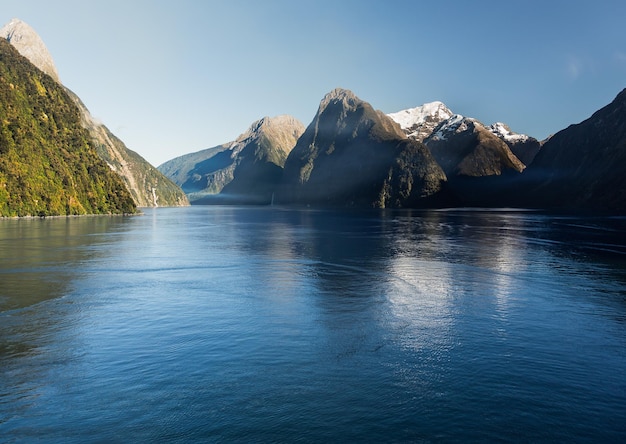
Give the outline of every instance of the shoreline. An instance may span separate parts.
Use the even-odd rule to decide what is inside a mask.
[[[39,220],[52,219],[71,218],[94,217],[128,217],[143,216],[145,215],[142,211],[138,211],[135,213],[119,213],[97,214],[64,215],[48,215],[38,216],[34,215],[18,216],[0,216],[0,220]]]

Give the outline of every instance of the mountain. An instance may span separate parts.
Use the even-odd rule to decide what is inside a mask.
[[[437,101],[435,102],[427,103],[421,106],[389,114],[387,115],[401,125],[402,130],[410,137],[421,142],[429,136],[440,123],[452,117],[455,114],[441,102]]]
[[[54,79],[67,93],[80,110],[82,124],[88,131],[96,147],[98,155],[117,173],[121,176],[138,206],[169,206],[188,205],[188,201],[184,193],[174,184],[138,154],[128,149],[121,140],[116,137],[103,125],[94,119],[78,96],[61,84],[53,59],[39,35],[27,24],[18,19],[14,19],[0,29],[0,35],[15,47],[21,54],[27,58],[37,67]]]
[[[104,125],[95,120],[84,104],[77,95],[65,87],[67,93],[79,109],[81,113],[81,122],[88,131],[95,145],[98,155],[108,164],[111,169],[121,176],[137,205],[141,207],[176,206],[185,206],[190,204],[183,191],[174,183],[137,153],[131,150]]]
[[[499,122],[487,127],[476,119],[464,117],[454,113],[442,102],[437,101],[387,115],[399,123],[401,127],[408,137],[424,142],[430,147],[429,143],[436,145],[436,151],[445,151],[442,142],[443,137],[429,137],[434,135],[435,131],[446,132],[450,129],[452,134],[460,126],[479,128],[480,133],[484,128],[491,132],[506,144],[511,152],[516,157],[525,165],[530,164],[542,145],[537,140],[528,136],[512,132],[508,126]],[[485,170],[500,170],[501,168],[494,166]],[[511,157],[505,148],[503,157]],[[501,144],[491,143],[497,145]]]
[[[97,154],[89,133],[82,125],[80,112],[66,92],[54,79],[37,68],[4,39],[0,39],[0,141],[0,216],[7,216],[133,213],[137,210],[133,199],[119,176],[113,172]]]
[[[56,81],[60,83],[59,76],[54,62],[51,55],[42,39],[29,25],[18,19],[14,18],[0,29],[0,37],[4,37],[10,43],[25,57],[38,68]]]
[[[433,102],[417,107],[387,115],[398,122],[409,138],[423,142],[446,174],[448,190],[453,194],[457,205],[474,206],[472,205],[488,206],[495,205],[502,196],[501,189],[507,186],[526,167],[513,151],[514,149],[530,163],[540,146],[535,139],[514,133],[505,125],[500,123],[487,127],[478,120],[453,113],[443,102]]]
[[[285,203],[366,207],[416,207],[430,205],[441,205],[444,198],[445,175],[425,146],[419,142],[408,138],[396,122],[347,90],[335,89],[324,97],[313,120],[299,139],[286,161],[282,185],[278,193],[278,202]]]
[[[486,128],[506,143],[514,155],[526,166],[530,165],[541,148],[542,144],[541,142],[534,138],[526,135],[513,132],[505,123],[497,122]]]
[[[271,202],[274,191],[282,177],[285,160],[304,130],[303,124],[293,117],[284,115],[275,117],[265,117],[255,122],[233,142],[175,158],[159,166],[159,170],[180,186],[187,193],[192,203],[220,203],[229,202],[266,204]]]
[[[424,142],[446,174],[449,180],[452,176],[480,177],[485,176],[498,176],[508,172],[521,172],[526,167],[521,162],[511,151],[507,144],[475,119],[464,117],[457,114],[439,124],[427,138]]]
[[[236,142],[230,142],[225,144],[180,156],[165,162],[157,167],[158,170],[180,187],[185,192],[192,203],[206,195],[218,195],[226,183],[225,174],[215,174],[221,170],[228,167],[233,163],[229,148]],[[228,181],[232,180],[232,174],[228,174]],[[227,152],[218,157],[218,153]]]
[[[518,192],[525,197],[518,204],[526,206],[545,208],[586,209],[603,210],[624,212],[626,208],[626,176],[623,171],[626,164],[626,89],[623,89],[611,103],[594,113],[591,117],[580,123],[573,125],[557,133],[547,141],[523,175],[523,181],[518,186]]]

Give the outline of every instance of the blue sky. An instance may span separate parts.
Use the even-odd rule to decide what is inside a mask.
[[[387,114],[439,99],[455,112],[477,118],[487,124],[502,120],[515,131],[541,138],[582,120],[611,101],[626,85],[626,1],[502,1],[336,0],[332,1],[276,0],[168,0],[41,0],[0,1],[2,25],[16,16],[31,25],[42,37],[55,60],[62,82],[80,96],[90,111],[130,147],[156,166],[169,159],[233,140],[254,121],[264,116],[291,114],[308,126],[324,94],[336,87],[345,87]]]

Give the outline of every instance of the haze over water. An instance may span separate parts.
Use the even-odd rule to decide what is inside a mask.
[[[0,442],[117,442],[140,441],[277,442],[362,441],[387,442],[505,441],[616,442],[626,440],[626,218],[555,215],[521,211],[324,211],[277,208],[216,206],[144,210],[145,216],[0,220]]]

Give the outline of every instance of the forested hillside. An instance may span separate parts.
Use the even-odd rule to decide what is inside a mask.
[[[96,153],[87,130],[81,124],[79,110],[60,85],[34,66],[4,39],[0,39],[0,216],[56,215],[124,213],[135,213],[136,207],[130,194],[122,181]]]

